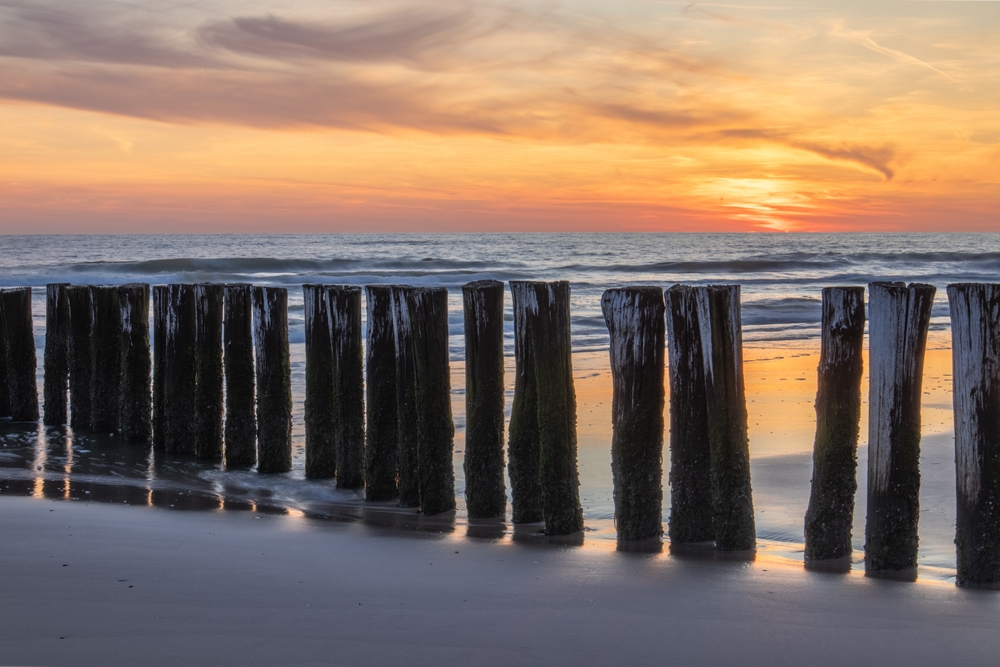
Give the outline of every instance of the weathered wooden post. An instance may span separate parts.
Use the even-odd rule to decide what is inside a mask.
[[[149,331],[149,311],[150,289],[148,284],[127,284],[119,287],[119,299],[121,307],[122,367],[119,418],[122,438],[129,442],[144,443],[150,442],[151,428],[151,365]]]
[[[224,285],[203,283],[194,286],[196,310],[197,383],[196,388],[196,454],[199,458],[214,459],[222,458],[223,450],[224,377],[223,360],[223,329]]]
[[[714,541],[711,453],[708,422],[706,381],[695,288],[687,285],[675,285],[665,291],[666,320],[668,337],[670,400],[670,466],[671,507],[668,525],[670,545]]]
[[[398,452],[396,362],[390,287],[382,285],[366,286],[366,339],[367,345],[365,365],[366,383],[366,434],[365,465],[366,499],[372,501],[389,501],[397,496]]]
[[[165,448],[164,433],[164,389],[165,369],[166,329],[169,295],[169,291],[167,285],[154,285],[152,289],[153,308],[152,375],[152,441],[155,449],[161,449]]]
[[[335,436],[335,421],[334,367],[331,317],[327,290],[325,285],[304,284],[303,289],[305,325],[305,392],[304,411],[305,433],[305,475],[309,478],[335,478],[337,469],[337,450]]]
[[[329,309],[333,358],[333,375],[337,484],[338,488],[358,489],[364,487],[365,439],[364,380],[361,318],[361,288],[352,286],[328,286],[326,290]]]
[[[10,383],[11,385],[10,371],[8,363],[8,354],[7,319],[3,291],[0,289],[0,418],[7,419],[11,419]]]
[[[415,369],[413,355],[413,334],[408,305],[408,295],[416,288],[404,285],[391,285],[390,289],[395,345],[397,396],[398,482],[400,507],[420,507],[419,462],[418,452]]]
[[[612,412],[612,466],[614,486],[615,520],[619,541],[645,540],[662,536],[662,460],[663,438],[665,327],[663,290],[658,287],[627,287],[605,291],[601,300],[602,310],[610,335],[610,363],[613,381]]]
[[[579,481],[577,465],[576,412],[575,392],[573,386],[570,329],[570,287],[567,281],[549,282],[510,282],[515,304],[515,318],[520,309],[523,319],[521,325],[529,338],[534,369],[535,401],[537,408],[538,450],[542,495],[542,507],[546,533],[552,535],[570,534],[583,530],[583,517],[579,497]],[[515,331],[520,323],[515,319]]]
[[[851,537],[856,489],[857,449],[860,425],[863,340],[865,326],[864,287],[830,287],[822,290],[822,333],[816,404],[817,424],[813,457],[813,473],[810,499],[805,519],[805,559],[822,560],[846,557],[852,553]]]
[[[77,430],[90,430],[92,421],[93,347],[93,307],[90,288],[85,285],[74,285],[67,288],[70,316],[70,344],[69,365],[70,371],[69,386],[71,414],[70,421],[72,427]]]
[[[172,284],[167,286],[167,300],[166,307],[163,388],[163,436],[164,447],[167,452],[192,455],[196,453],[197,413],[196,391],[197,381],[197,311],[194,285],[187,284]]]
[[[533,302],[534,290],[529,282],[510,282],[512,301],[514,332],[515,378],[511,415],[508,430],[508,472],[511,484],[512,512],[512,523],[535,523],[543,521],[543,502],[541,480],[537,393],[535,374],[534,351],[528,327],[528,308]]]
[[[469,519],[485,519],[506,516],[506,491],[504,479],[504,350],[503,346],[504,310],[504,284],[494,280],[468,282],[463,287],[464,325],[466,357],[465,375],[466,381],[466,438],[464,454],[465,493]]]
[[[918,544],[919,488],[920,402],[924,353],[935,289],[932,285],[876,282],[869,285],[869,342],[870,374],[868,476],[865,563],[866,574],[893,576],[894,572],[915,570]]]
[[[740,290],[739,285],[711,285],[695,288],[707,395],[706,401],[711,453],[714,508],[713,524],[716,536],[716,548],[723,551],[741,551],[755,549],[756,541],[750,476],[746,405],[743,371]]]
[[[47,284],[46,291],[46,329],[44,355],[44,377],[43,381],[44,409],[43,423],[47,425],[59,426],[67,423],[68,411],[69,349],[69,331],[70,327],[68,293],[69,283]]]
[[[6,380],[6,386],[10,418],[15,422],[26,422],[37,421],[39,417],[36,376],[37,363],[31,306],[31,287],[3,289],[0,302],[3,312],[4,333],[6,340],[5,350],[6,362],[6,377],[0,380]]]
[[[224,362],[225,384],[225,461],[227,467],[248,467],[256,464],[257,429],[255,411],[256,391],[253,349],[252,286],[248,284],[231,284],[224,287]]]
[[[1000,284],[954,284],[947,287],[951,314],[957,497],[956,545],[957,549],[957,585],[995,588],[1000,582],[1000,449]]]
[[[291,376],[288,334],[287,289],[283,288],[254,286],[253,293],[254,334],[257,387],[257,409],[258,473],[286,472],[292,468],[291,427],[292,400],[291,393]]]
[[[91,285],[91,295],[93,311],[93,340],[94,368],[92,398],[92,429],[99,433],[117,434],[120,429],[119,418],[119,409],[121,401],[121,361],[122,357],[121,340],[121,310],[118,287],[109,285]]]

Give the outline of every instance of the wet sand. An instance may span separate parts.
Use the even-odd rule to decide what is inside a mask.
[[[1000,646],[1000,593],[956,589],[944,583],[903,583],[816,572],[762,557],[753,563],[649,554],[621,554],[606,548],[581,549],[550,544],[495,541],[246,512],[197,512],[0,496],[0,663],[24,665],[449,665],[469,661],[476,665],[879,665],[991,664]]]

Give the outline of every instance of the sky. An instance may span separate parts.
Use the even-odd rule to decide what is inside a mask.
[[[0,0],[0,233],[129,232],[743,231],[1000,231],[1000,1],[958,1],[711,3],[633,1],[274,0],[150,1]]]

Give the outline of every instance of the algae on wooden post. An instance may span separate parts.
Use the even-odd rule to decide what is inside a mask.
[[[364,381],[361,318],[361,288],[352,286],[328,286],[326,290],[329,311],[332,346],[336,461],[337,488],[357,489],[364,487],[364,451],[365,439]]]
[[[223,358],[223,326],[224,286],[220,284],[199,284],[194,287],[196,304],[197,370],[196,399],[197,410],[196,441],[196,454],[199,458],[216,459],[222,458],[223,452],[224,379]]]
[[[129,442],[146,443],[150,441],[151,429],[151,364],[149,330],[149,311],[150,289],[148,284],[128,284],[120,287],[121,322],[122,378],[119,413],[120,428],[123,439]]]
[[[68,283],[46,285],[46,326],[44,356],[44,389],[44,411],[43,422],[47,425],[59,426],[67,423],[68,409],[69,349],[69,322]]]
[[[197,369],[196,300],[194,286],[189,284],[172,284],[167,286],[167,294],[164,345],[163,404],[163,445],[166,452],[192,455],[196,453],[196,425],[197,406],[196,399]]]
[[[76,430],[87,430],[91,429],[92,405],[93,363],[93,310],[90,287],[85,285],[73,285],[67,289],[70,317],[69,359],[70,424]]]
[[[466,440],[464,450],[464,469],[466,485],[466,503],[469,519],[504,517],[506,513],[506,490],[504,480],[504,360],[503,333],[504,285],[501,281],[483,280],[468,283],[463,286],[464,326],[466,357]]]
[[[252,286],[248,284],[231,284],[224,287],[224,352],[225,406],[224,447],[225,463],[228,468],[252,466],[256,464],[257,429],[255,412],[256,390],[253,348]]]
[[[102,285],[91,287],[93,312],[93,342],[94,368],[92,398],[92,429],[99,433],[116,433],[120,430],[119,413],[121,398],[121,362],[122,356],[121,341],[121,309],[118,286]]]
[[[514,332],[515,376],[511,415],[508,430],[508,472],[511,484],[512,514],[512,523],[534,523],[543,521],[543,503],[540,467],[537,390],[535,376],[534,352],[528,326],[528,309],[530,304],[534,303],[535,283],[512,281],[510,285],[512,300]]]
[[[398,449],[396,359],[390,288],[383,285],[371,285],[365,287],[367,316],[366,323],[366,428],[365,469],[366,501],[387,501],[397,497]]]
[[[255,286],[253,292],[254,334],[257,386],[257,409],[258,473],[286,472],[292,468],[291,427],[292,398],[291,393],[291,376],[288,335],[287,290],[282,288]]]
[[[711,285],[695,288],[707,398],[706,402],[711,453],[714,516],[713,521],[717,549],[725,551],[741,551],[755,549],[756,541],[750,474],[742,347],[740,289],[739,285]]]
[[[601,307],[610,335],[610,363],[613,383],[612,412],[613,435],[611,448],[616,527],[619,541],[645,540],[662,536],[662,474],[665,330],[663,290],[658,287],[627,287],[604,291]]]
[[[924,353],[935,289],[932,285],[877,282],[869,284],[869,340],[870,376],[867,511],[865,557],[866,574],[873,575],[915,571],[918,547],[920,422],[920,402]]]
[[[401,507],[420,507],[419,462],[417,426],[415,370],[413,356],[413,330],[407,303],[409,295],[416,287],[402,285],[391,285],[390,289],[395,345],[397,397],[398,480],[399,502]]]
[[[337,456],[335,436],[335,402],[332,327],[327,289],[325,285],[304,284],[303,288],[305,329],[305,389],[304,412],[305,440],[305,475],[309,478],[335,478],[337,469]]]
[[[810,498],[805,518],[805,558],[815,560],[843,558],[852,554],[851,537],[856,489],[857,449],[860,425],[863,340],[865,326],[864,287],[832,287],[822,289],[822,333],[816,404],[817,423],[813,457],[813,473]]]
[[[37,422],[39,415],[36,377],[37,363],[31,306],[31,287],[3,289],[0,295],[0,305],[3,311],[3,323],[6,349],[0,352],[5,354],[6,370],[6,382],[7,405],[12,422]]]

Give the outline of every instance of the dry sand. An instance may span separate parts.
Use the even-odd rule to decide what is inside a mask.
[[[603,548],[483,540],[247,512],[197,512],[4,497],[0,501],[0,665],[34,665],[494,665],[993,665],[1000,650],[1000,593],[962,590],[936,583],[902,583],[804,571],[800,566],[759,559],[754,564],[645,554],[622,554]]]

